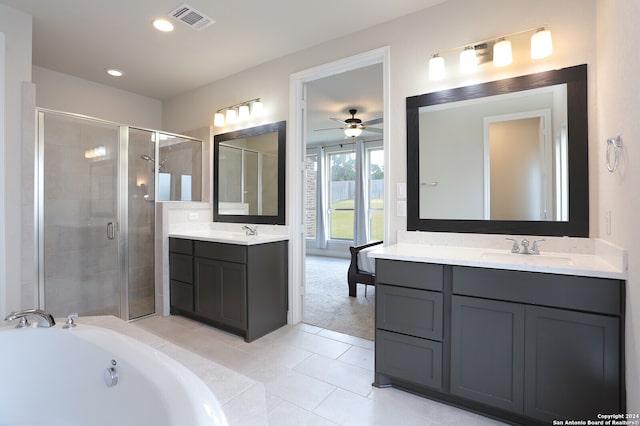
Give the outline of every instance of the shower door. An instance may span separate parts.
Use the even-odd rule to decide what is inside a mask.
[[[65,316],[73,312],[82,315],[110,315],[121,316],[121,277],[119,260],[118,217],[118,177],[120,126],[81,117],[41,111],[38,117],[39,133],[38,154],[39,168],[38,180],[39,262],[40,301],[53,316]]]

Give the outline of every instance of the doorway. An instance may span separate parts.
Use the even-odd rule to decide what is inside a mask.
[[[384,130],[388,125],[388,64],[389,48],[383,48],[292,75],[291,82],[292,110],[290,133],[291,141],[299,141],[290,144],[291,156],[289,186],[291,192],[290,203],[290,221],[292,229],[290,273],[290,300],[289,323],[296,323],[303,320],[303,312],[306,272],[305,257],[307,253],[308,242],[307,227],[308,221],[305,217],[309,210],[305,206],[307,156],[307,143],[309,131],[312,131],[307,111],[309,107],[308,87],[317,81],[365,68],[377,64],[381,69],[382,76],[379,81],[379,89],[382,94],[381,120],[384,124]],[[326,238],[327,247],[336,255],[339,251],[348,266],[348,247],[354,244],[353,239],[350,235],[343,241],[331,241],[340,239]],[[387,131],[383,130],[376,138],[381,147],[384,164],[389,164]],[[389,222],[387,209],[380,211],[381,232],[383,236],[387,233]],[[357,145],[352,139],[344,140],[344,132],[332,145],[345,147],[350,144]],[[351,204],[342,200],[346,205],[340,211],[348,216],[354,214],[356,207],[351,208]],[[381,185],[384,193],[388,193],[388,179],[385,174]],[[347,274],[345,269],[343,274],[344,278],[344,295],[348,298]],[[339,112],[331,114],[329,118],[350,117]],[[315,218],[327,222],[329,218],[324,218],[325,210]],[[350,108],[358,105],[342,105],[343,111],[348,113]],[[340,209],[340,206],[332,206],[334,210]],[[340,133],[345,130],[339,128]],[[373,298],[370,292],[369,297]]]

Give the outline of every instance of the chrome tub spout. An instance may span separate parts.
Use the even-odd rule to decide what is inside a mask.
[[[35,317],[37,321],[37,326],[46,328],[51,327],[55,325],[55,321],[52,315],[42,310],[36,309],[26,309],[28,310],[15,311],[8,315],[4,320],[7,321],[21,320],[17,327],[21,328],[29,326],[27,319],[29,317]]]

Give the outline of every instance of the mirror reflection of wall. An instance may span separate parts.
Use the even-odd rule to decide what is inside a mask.
[[[420,218],[428,219],[505,220],[523,220],[548,221],[567,220],[568,193],[561,190],[566,184],[567,157],[559,154],[567,150],[560,145],[567,140],[566,84],[552,86],[508,94],[428,106],[419,108],[420,159]]]
[[[202,201],[202,141],[169,135],[160,133],[159,157],[156,163],[159,170],[158,197],[159,201]]]
[[[265,215],[272,216],[277,215],[278,187],[278,133],[274,132],[243,138],[234,139],[220,144],[218,165],[219,169],[218,200],[220,214],[243,215]]]

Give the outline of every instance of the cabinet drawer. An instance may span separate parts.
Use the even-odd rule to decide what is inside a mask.
[[[443,265],[438,265],[425,263],[398,261],[383,259],[377,259],[376,266],[376,273],[377,283],[429,290],[442,291],[443,287],[443,283],[444,269]]]
[[[434,340],[442,340],[443,318],[443,293],[391,286],[379,284],[376,288],[376,328]]]
[[[467,267],[453,267],[453,293],[457,294],[546,306],[555,307],[617,315],[621,315],[621,281],[608,279],[518,271],[501,270]]]
[[[193,257],[189,255],[174,253],[169,253],[170,263],[170,280],[176,280],[191,284],[193,283]]]
[[[193,241],[188,239],[170,238],[169,241],[169,252],[178,253],[189,255],[193,255]]]
[[[380,330],[376,330],[376,359],[376,373],[384,374],[396,379],[439,390],[442,386],[442,343],[433,341]]]
[[[195,241],[195,256],[205,258],[238,263],[246,263],[246,247],[240,245],[209,242]]]
[[[177,281],[171,280],[170,283],[170,302],[171,306],[184,311],[193,312],[194,308],[193,289],[192,285]]]

